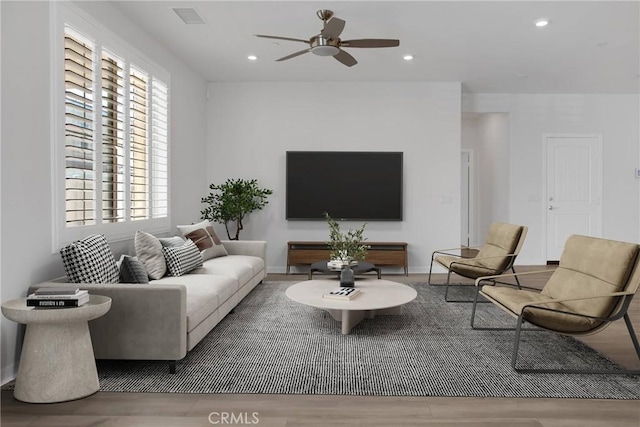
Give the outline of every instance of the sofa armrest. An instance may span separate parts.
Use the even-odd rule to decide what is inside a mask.
[[[186,329],[186,287],[183,285],[123,284],[76,284],[81,289],[87,289],[90,294],[103,295],[112,298],[111,309],[103,316],[89,322],[91,336],[96,359],[170,360],[180,360],[187,354]],[[29,289],[29,294],[40,287],[59,287],[64,280],[59,280],[32,285]]]
[[[266,257],[267,241],[261,241],[253,240],[248,241],[228,240],[221,241],[229,254],[230,255],[247,255],[259,257],[264,260],[266,266]]]

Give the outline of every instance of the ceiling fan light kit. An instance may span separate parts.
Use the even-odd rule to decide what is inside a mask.
[[[319,56],[333,56],[337,54],[340,50],[334,42],[332,45],[332,41],[322,36],[317,36],[312,38],[310,42],[311,46],[311,52]]]
[[[394,47],[399,46],[399,40],[393,39],[371,39],[343,40],[339,37],[345,26],[345,21],[335,17],[331,10],[317,10],[317,17],[323,21],[323,28],[319,34],[312,37],[307,40],[285,37],[265,35],[255,35],[257,37],[290,41],[301,42],[309,45],[308,49],[302,50],[278,59],[275,61],[284,61],[309,52],[319,56],[332,56],[344,65],[350,67],[357,64],[357,60],[349,53],[342,49],[346,47],[353,48],[371,48]]]

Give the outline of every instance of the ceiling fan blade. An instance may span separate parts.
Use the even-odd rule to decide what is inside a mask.
[[[338,18],[333,17],[325,23],[324,28],[321,33],[324,37],[329,38],[337,39],[342,32],[345,26],[346,22]]]
[[[345,51],[341,50],[337,53],[337,54],[333,56],[334,58],[343,64],[349,67],[353,66],[353,65],[357,64],[357,60],[351,55]]]
[[[396,47],[400,45],[400,41],[395,39],[358,39],[354,40],[345,40],[340,43],[342,47],[370,48],[391,47]]]
[[[277,61],[282,61],[293,58],[300,55],[304,54],[312,50],[309,47],[308,49],[302,50],[286,56],[276,60]]]
[[[264,35],[255,35],[253,36],[264,38],[280,40],[294,41],[298,42],[302,42],[308,44],[309,44],[309,40],[307,40],[292,38],[276,36]]]

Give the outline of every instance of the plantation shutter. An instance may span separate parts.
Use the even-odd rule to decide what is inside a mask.
[[[95,154],[94,133],[94,109],[93,78],[94,56],[93,45],[65,27],[64,52],[65,109],[64,131],[65,139],[65,198],[66,222],[67,226],[91,225],[95,223],[94,212],[94,158]]]
[[[102,216],[103,222],[120,222],[125,220],[124,163],[124,63],[103,49],[102,56],[102,108],[101,112],[102,120]]]
[[[149,183],[148,158],[149,154],[148,137],[148,77],[146,73],[131,65],[130,72],[130,182],[131,206],[131,220],[149,219]]]
[[[152,90],[152,172],[153,176],[152,183],[152,218],[162,218],[168,216],[169,203],[168,198],[168,88],[165,83],[153,77]]]
[[[99,233],[123,236],[132,226],[113,224],[149,220],[133,227],[169,228],[169,188],[169,74],[110,37],[88,32],[86,27],[64,23],[64,56],[59,55],[60,62],[64,61],[64,91],[56,92],[64,96],[64,117],[56,116],[56,122],[65,129],[55,136],[64,137],[55,166],[56,195],[62,200],[62,191],[64,187],[64,219],[62,209],[55,209],[56,223],[65,224],[60,234],[63,242],[76,240],[83,232],[82,226],[99,226],[91,229]],[[138,62],[131,64],[134,56]]]

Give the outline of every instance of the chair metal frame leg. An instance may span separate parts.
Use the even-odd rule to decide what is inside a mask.
[[[640,370],[634,370],[622,369],[614,370],[592,369],[570,369],[518,368],[517,363],[518,353],[522,331],[543,332],[553,333],[554,331],[538,328],[522,328],[525,321],[522,313],[517,317],[517,323],[515,328],[478,327],[474,325],[476,310],[476,305],[480,293],[480,287],[478,287],[475,297],[472,309],[471,321],[470,321],[472,329],[477,330],[515,330],[514,345],[512,356],[511,366],[516,372],[523,373],[553,373],[576,374],[610,374],[633,375],[640,375]],[[624,320],[638,358],[640,359],[640,345],[629,316],[626,310],[630,302],[629,298],[620,314],[610,318],[610,322],[622,317]]]
[[[522,329],[522,325],[525,321],[522,313],[518,318],[516,329],[515,339],[512,357],[512,368],[519,373],[551,373],[574,374],[605,374],[636,375],[640,375],[640,369],[636,370],[622,369],[615,370],[593,369],[546,369],[542,368],[538,369],[530,368],[517,368],[517,361],[521,332],[529,329]],[[640,360],[640,344],[639,344],[629,317],[627,312],[623,316],[637,355]]]
[[[430,268],[428,278],[428,285],[431,285],[431,280],[432,270],[434,259],[436,252],[432,253]]]
[[[495,331],[516,330],[512,327],[479,327],[474,325],[475,321],[476,307],[478,303],[491,303],[487,300],[483,300],[479,301],[478,298],[480,294],[480,286],[476,286],[476,292],[474,300],[469,302],[473,303],[471,316],[470,325],[474,330],[488,330]],[[538,331],[538,329],[526,329],[533,331]]]
[[[447,277],[447,281],[445,291],[445,302],[464,303],[473,303],[474,305],[478,303],[487,303],[490,301],[482,300],[478,301],[477,299],[479,288],[477,285],[476,297],[472,300],[448,300],[449,281],[451,270]],[[492,284],[491,285],[501,284],[512,285],[509,283],[503,282],[491,279],[491,280],[484,279]],[[514,277],[516,281],[516,285],[518,289],[523,289],[516,275]],[[475,286],[472,284],[470,285],[455,285],[458,286]],[[516,273],[512,266],[511,269],[515,275]],[[475,313],[475,306],[473,310]]]

